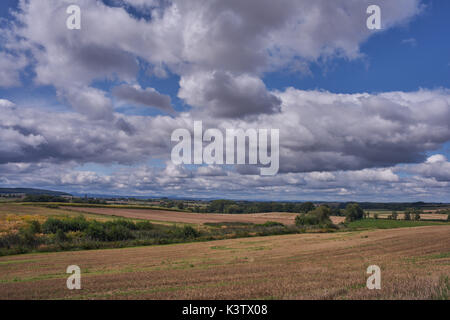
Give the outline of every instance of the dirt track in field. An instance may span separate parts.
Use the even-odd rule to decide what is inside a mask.
[[[449,289],[445,282],[445,276],[450,276],[450,226],[433,226],[371,231],[321,234],[308,234],[262,237],[160,246],[105,250],[20,255],[0,258],[0,299],[428,299],[445,297],[445,290]],[[82,289],[70,291],[66,287],[66,267],[74,264],[80,266],[82,274]],[[381,290],[367,290],[366,285],[367,275],[366,270],[369,265],[379,265],[382,273]]]
[[[71,210],[102,215],[115,216],[136,219],[144,219],[156,221],[173,222],[199,224],[207,223],[230,222],[245,222],[249,223],[262,224],[268,221],[273,221],[282,223],[286,225],[294,224],[294,221],[297,214],[293,213],[280,213],[274,212],[270,213],[248,214],[211,214],[193,213],[170,211],[156,210],[134,209],[100,208],[71,208]],[[335,217],[335,222],[339,222],[337,219],[342,217]]]

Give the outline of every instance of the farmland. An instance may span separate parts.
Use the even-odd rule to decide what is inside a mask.
[[[450,290],[450,224],[446,222],[422,220],[418,221],[388,220],[386,212],[377,211],[379,219],[370,218],[350,222],[331,233],[323,233],[320,229],[280,235],[265,234],[271,228],[294,230],[295,213],[277,212],[254,214],[211,214],[163,210],[137,209],[114,207],[37,205],[16,203],[1,203],[0,208],[0,232],[7,233],[15,232],[32,221],[44,222],[49,219],[76,219],[82,215],[88,221],[109,224],[126,219],[134,223],[151,222],[153,231],[180,230],[186,225],[200,231],[200,238],[169,242],[163,245],[158,242],[120,242],[120,249],[113,243],[101,250],[81,250],[74,245],[77,251],[27,253],[0,257],[0,299],[448,299]],[[366,268],[374,264],[380,266],[382,271],[382,290],[368,290],[365,285],[367,277]],[[82,277],[82,289],[70,291],[66,287],[66,268],[70,265],[80,265]],[[289,227],[275,226],[263,227],[266,222],[282,223]],[[345,217],[331,217],[335,224],[342,222]],[[207,241],[212,234],[217,240]],[[246,235],[238,235],[245,230]]]
[[[282,212],[278,213],[244,214],[209,214],[182,212],[138,209],[117,209],[103,208],[75,207],[70,210],[98,215],[115,216],[134,219],[141,219],[157,221],[182,222],[185,223],[198,224],[224,222],[264,223],[268,221],[274,221],[288,225],[290,224],[294,224],[295,216],[298,214]]]
[[[450,225],[324,234],[304,234],[224,240],[207,242],[119,249],[20,255],[0,258],[0,299],[382,299],[448,299],[450,267]],[[67,265],[79,264],[82,274],[82,290],[69,291],[65,286]],[[367,277],[365,268],[372,264],[380,265],[382,272],[382,290],[366,290],[365,285]]]

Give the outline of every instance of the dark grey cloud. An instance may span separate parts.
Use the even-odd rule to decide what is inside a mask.
[[[265,85],[259,78],[245,74],[236,76],[225,72],[216,71],[209,73],[196,73],[188,77],[181,78],[179,96],[191,105],[202,110],[202,113],[206,111],[214,116],[222,118],[242,118],[264,114],[273,114],[280,111],[281,100],[273,94],[268,91]]]
[[[175,112],[171,104],[171,100],[170,96],[161,94],[154,89],[150,88],[143,89],[137,85],[133,86],[125,84],[120,86],[116,87],[112,90],[112,94],[121,100],[131,103],[149,107],[153,107],[161,110],[168,113],[174,114]]]
[[[8,105],[0,106],[2,116],[0,120],[0,163],[38,163],[44,161],[56,163],[62,163],[74,161],[80,164],[89,163],[110,164],[115,163],[130,164],[145,160],[149,158],[167,157],[170,151],[170,135],[175,128],[187,126],[184,122],[168,118],[126,117],[115,113],[113,123],[109,120],[97,120],[85,117],[76,113],[49,113],[43,110]]]
[[[134,163],[156,157],[168,160],[173,145],[170,141],[171,132],[177,128],[186,128],[192,131],[194,120],[204,120],[203,128],[218,128],[224,132],[228,128],[256,129],[271,128],[280,130],[280,173],[351,170],[379,167],[387,167],[402,163],[415,163],[424,161],[426,153],[437,149],[450,140],[450,95],[447,90],[421,91],[410,93],[397,92],[380,94],[352,94],[344,95],[318,91],[304,91],[290,88],[283,92],[272,93],[281,103],[279,113],[261,114],[257,117],[219,118],[210,108],[181,114],[176,117],[142,117],[113,114],[114,122],[110,120],[89,118],[73,113],[49,113],[43,110],[16,106],[5,102],[1,103],[0,134],[1,159],[2,163],[13,162],[35,163],[41,161],[65,162],[70,161],[104,163]],[[251,173],[251,169],[238,169],[242,172]]]

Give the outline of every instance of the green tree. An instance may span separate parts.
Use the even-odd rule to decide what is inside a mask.
[[[177,208],[181,210],[185,209],[184,208],[184,203],[183,202],[179,202],[177,205]]]
[[[299,212],[303,213],[307,213],[314,210],[315,208],[314,204],[311,202],[307,202],[300,204],[299,208]]]
[[[392,220],[397,220],[398,216],[398,213],[395,211],[392,212],[392,213],[388,218]]]
[[[168,209],[169,208],[175,207],[175,202],[170,200],[171,201],[168,201],[166,205],[167,205]]]
[[[226,213],[233,214],[242,213],[242,210],[238,205],[234,204],[233,205],[229,205],[225,207],[224,212]]]
[[[286,203],[284,206],[284,211],[287,212],[294,212],[295,207],[293,203]]]
[[[325,206],[321,206],[307,213],[303,213],[297,216],[295,220],[296,226],[300,226],[325,225],[330,226],[332,225],[331,218],[330,220],[331,211],[329,207]]]
[[[93,240],[104,241],[107,239],[106,234],[106,232],[104,227],[100,222],[94,221],[89,224],[89,226],[86,231],[86,235]]]
[[[364,212],[357,203],[351,203],[349,204],[348,204],[345,210],[346,221],[349,222],[359,220],[364,218]]]
[[[222,213],[226,212],[224,210],[226,206],[237,204],[233,201],[229,200],[214,200],[209,203],[208,208],[207,207],[208,212],[218,213]]]
[[[407,210],[406,212],[405,210],[404,216],[404,220],[408,220],[407,221],[411,220],[411,214],[409,210]]]

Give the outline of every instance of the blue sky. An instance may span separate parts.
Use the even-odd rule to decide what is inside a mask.
[[[383,23],[387,21],[390,27],[377,32],[365,30],[365,1],[352,8],[343,0],[328,4],[283,0],[284,9],[268,1],[257,10],[248,1],[248,7],[213,1],[206,6],[195,0],[189,4],[155,1],[152,6],[143,6],[136,0],[116,0],[99,2],[95,8],[92,1],[76,0],[82,9],[83,29],[79,32],[68,32],[64,27],[66,1],[25,2],[17,19],[10,12],[19,10],[18,1],[6,0],[0,3],[1,26],[6,31],[0,42],[0,65],[4,71],[4,78],[0,78],[0,97],[13,118],[3,119],[4,139],[18,139],[6,144],[0,162],[0,185],[43,187],[78,192],[182,196],[259,198],[267,192],[273,199],[382,200],[447,200],[449,185],[446,171],[450,157],[450,142],[445,122],[448,113],[450,58],[450,2],[403,0],[393,3],[385,0],[375,1],[381,8]],[[213,167],[199,170],[194,166],[177,167],[170,164],[170,130],[200,119],[208,126],[222,128],[234,124],[241,127],[263,127],[269,124],[281,127],[281,171],[274,179],[256,178],[253,185],[248,178],[248,170]],[[45,117],[50,127],[43,126],[38,117]],[[379,185],[383,185],[392,195],[385,195]],[[30,110],[18,115],[11,110]],[[300,23],[296,29],[291,28],[290,22]],[[329,125],[329,118],[341,123]],[[67,121],[66,129],[56,126]],[[319,11],[319,22],[312,18]],[[197,14],[201,20],[189,20]],[[346,11],[347,17],[338,15]]]

